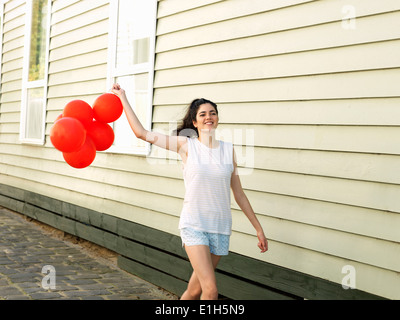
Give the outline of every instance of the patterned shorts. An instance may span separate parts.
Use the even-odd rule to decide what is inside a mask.
[[[224,234],[210,233],[196,230],[189,228],[182,228],[181,231],[182,245],[190,246],[199,245],[204,245],[209,246],[211,253],[219,256],[228,255],[229,251],[229,244],[230,236]]]

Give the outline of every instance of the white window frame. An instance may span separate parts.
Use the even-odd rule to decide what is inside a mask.
[[[44,80],[29,81],[29,68],[30,58],[31,36],[32,12],[33,0],[27,0],[26,3],[25,36],[24,43],[24,55],[22,83],[21,111],[20,130],[20,142],[22,143],[38,145],[44,145],[45,141],[46,114],[47,100],[48,77],[49,59],[49,53],[51,21],[51,9],[52,1],[48,0],[47,28],[46,37],[45,67],[44,76]],[[34,89],[37,88],[43,88],[42,129],[42,137],[38,139],[26,137],[27,106],[28,100],[27,94],[29,89]]]
[[[146,1],[153,1],[155,14],[154,19],[154,23],[151,32],[150,39],[149,62],[139,64],[129,68],[119,69],[116,68],[117,49],[118,23],[118,18],[119,0],[110,0],[109,39],[108,58],[107,86],[106,91],[109,91],[113,83],[115,78],[127,76],[132,76],[139,74],[148,73],[148,98],[146,114],[147,123],[141,123],[146,129],[151,130],[152,122],[153,105],[154,77],[155,49],[156,30],[157,18],[157,10],[158,0],[143,0]],[[146,142],[143,146],[124,147],[115,145],[113,145],[105,152],[141,155],[149,156],[151,149],[151,144]],[[135,111],[135,107],[130,100],[130,102],[132,107]],[[133,138],[136,139],[133,133],[132,131]]]

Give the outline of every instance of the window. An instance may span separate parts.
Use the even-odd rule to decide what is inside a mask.
[[[152,113],[153,85],[156,22],[157,0],[110,0],[110,34],[107,90],[115,82],[119,83],[125,90],[130,103],[140,121],[146,129],[151,129]],[[113,123],[115,135],[114,145],[108,150],[112,152],[129,153],[147,155],[151,149],[149,144],[136,138],[132,132],[124,115],[118,120]]]
[[[26,32],[22,86],[22,100],[20,138],[21,142],[35,144],[44,144],[45,132],[47,89],[48,65],[48,56],[51,0],[27,0],[26,27]]]

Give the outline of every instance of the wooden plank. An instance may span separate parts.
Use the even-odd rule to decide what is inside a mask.
[[[355,268],[357,278],[356,286],[358,290],[370,293],[391,299],[398,299],[399,295],[398,288],[400,284],[400,280],[397,272],[392,271],[357,262],[353,260],[343,259],[325,254],[321,254],[314,251],[290,245],[269,239],[269,249],[267,254],[260,254],[260,250],[257,246],[257,239],[252,235],[247,235],[242,233],[239,237],[234,234],[231,238],[230,251],[252,258],[283,267],[290,270],[295,270],[308,275],[327,280],[336,284],[340,285],[344,278],[342,271],[344,267],[349,265]]]
[[[20,118],[20,117],[19,113],[10,112],[8,113],[3,113],[2,116],[2,121],[4,125],[14,123],[18,123]]]
[[[81,11],[77,6],[70,7],[71,10],[64,17],[62,21],[58,19],[53,22],[51,30],[51,37],[56,37],[62,34],[74,34],[78,30],[84,30],[87,26],[92,25],[96,25],[107,19],[109,15],[109,9],[107,5],[103,5],[107,1],[101,1],[104,3],[99,3],[99,1],[96,3],[92,1],[87,1],[87,3],[83,2],[79,2],[87,7]],[[92,9],[89,10],[90,6],[86,6],[85,4],[91,4]]]
[[[5,4],[4,8],[4,12],[6,16],[8,15],[12,17],[14,17],[25,13],[25,11],[26,1],[22,0],[15,0],[13,1],[6,1]]]
[[[155,90],[154,104],[186,104],[193,100],[201,92],[203,97],[207,97],[217,103],[276,101],[283,101],[333,99],[366,98],[381,98],[398,97],[399,93],[399,89],[393,84],[400,80],[400,72],[396,69],[368,71],[320,75],[293,77],[263,80],[256,80],[229,82],[222,82],[217,85],[212,83],[208,84],[204,84],[159,88]]]
[[[187,32],[187,36],[178,42],[169,42],[161,36],[157,39],[156,53],[157,51],[156,69],[172,68],[176,66],[183,66],[256,57],[274,55],[285,53],[316,50],[389,40],[398,39],[397,30],[400,26],[399,11],[357,19],[357,28],[350,31],[340,27],[341,21],[303,28],[249,37],[239,38],[226,41],[210,43],[209,39],[204,43],[194,43],[192,39],[196,39],[195,34]],[[212,25],[202,29],[202,33],[215,33]],[[375,26],[383,23],[389,27],[377,28]],[[326,34],[336,35],[331,37],[325,37]],[[166,45],[161,46],[162,42]]]
[[[187,284],[185,281],[178,279],[160,271],[147,266],[122,256],[118,256],[118,266],[123,269],[149,282],[162,287],[171,292],[177,295],[181,294],[186,290]]]
[[[398,213],[376,210],[355,206],[341,205],[337,203],[331,203],[270,193],[262,193],[245,190],[246,194],[255,212],[259,215],[261,220],[265,216],[291,221],[295,221],[306,224],[328,228],[334,230],[338,230],[352,234],[362,235],[373,238],[397,242],[400,242],[400,236],[398,230],[400,223],[400,216]],[[233,203],[232,207],[233,223],[233,229],[245,231],[247,233],[253,234],[253,230],[250,224],[245,219],[237,204]]]
[[[26,8],[25,3],[23,4],[25,5],[20,6],[15,9],[11,11],[4,10],[4,24],[3,29],[4,27],[4,33],[10,32],[10,31],[14,30],[17,26],[22,25],[24,24]]]
[[[140,243],[144,243],[152,247],[162,250],[181,257],[185,257],[186,253],[182,247],[182,243],[180,237],[169,233],[163,232],[159,230],[142,225],[134,222],[121,219],[118,219],[117,233],[121,236],[135,241]]]
[[[219,264],[218,269],[238,275],[246,277],[246,279],[272,287],[283,292],[290,292],[295,295],[309,299],[318,299],[322,300],[329,299],[380,299],[380,297],[357,290],[343,290],[342,286],[332,282],[326,281],[320,281],[320,279],[287,269],[234,253],[230,253],[229,255],[223,258]],[[256,295],[253,299],[257,299]]]
[[[180,0],[171,0],[167,2],[165,1],[161,1],[159,0],[158,5],[158,16],[159,18],[176,14],[178,12],[180,12],[190,10],[207,5],[209,5],[217,2],[224,1],[222,0],[193,0],[189,2],[190,1]]]
[[[155,75],[154,88],[184,85],[188,85],[206,83],[215,83],[233,81],[241,81],[257,79],[266,79],[282,77],[355,71],[390,68],[397,68],[400,64],[400,41],[386,41],[388,42],[357,45],[345,47],[324,49],[320,50],[278,55],[222,62],[168,69],[164,70],[158,69]],[[364,59],[359,59],[361,54]],[[381,59],[375,59],[379,55]]]
[[[3,43],[6,43],[15,39],[23,37],[25,32],[24,23],[22,19],[21,20],[15,19],[15,20],[8,22],[10,23],[5,23],[5,26],[8,26],[9,30],[5,30],[3,36]]]
[[[11,70],[9,71],[3,72],[2,92],[17,90],[21,88],[21,71],[19,70]],[[8,86],[8,88],[3,88],[3,86]]]
[[[109,249],[116,252],[117,246],[117,242],[118,236],[94,227],[80,223],[75,223],[76,236],[77,236]]]
[[[2,129],[2,135],[0,135],[0,143],[11,144],[15,144],[19,143],[19,136],[18,131],[13,130],[15,131],[7,132],[7,131]],[[2,127],[5,127],[3,124]]]
[[[103,79],[88,81],[84,82],[80,82],[49,87],[48,94],[48,98],[50,99],[52,98],[67,97],[71,100],[78,96],[91,95],[98,95],[103,94],[106,86],[106,74]]]
[[[400,212],[400,207],[398,202],[400,189],[398,185],[389,184],[385,185],[378,183],[314,176],[257,170],[254,170],[252,175],[243,175],[241,178],[243,186],[249,189],[279,194],[338,203],[364,207],[374,209],[386,210],[396,212]],[[369,196],[374,193],[374,198]]]
[[[61,48],[65,46],[80,42],[90,38],[102,36],[107,33],[107,28],[109,24],[107,20],[101,20],[99,21],[95,20],[95,22],[69,32],[63,33],[56,36],[52,36],[51,47],[50,45],[50,50]],[[89,49],[85,48],[87,50]]]
[[[400,117],[400,111],[398,107],[400,99],[395,97],[393,98],[369,99],[312,100],[304,101],[280,101],[246,102],[218,103],[219,124],[277,124],[281,125],[286,124],[313,125],[370,125],[393,126],[397,125],[396,119]],[[175,122],[179,122],[184,116],[187,108],[186,104],[173,104],[169,105],[155,105],[153,112],[153,124],[171,124]]]
[[[22,74],[23,56],[18,53],[22,51],[23,47],[20,47],[14,50],[13,50],[8,53],[4,53],[4,56],[8,59],[4,61],[3,62],[3,67],[2,69],[3,75],[8,73],[11,72],[15,73],[18,72],[20,76],[13,78],[16,79],[22,79]],[[14,56],[12,55],[15,54]]]
[[[394,271],[396,272],[400,270],[400,262],[398,258],[400,255],[400,246],[395,242],[372,238],[370,235],[365,236],[355,234],[351,232],[344,232],[307,224],[295,222],[284,219],[279,219],[259,215],[260,223],[264,226],[264,230],[269,239],[280,242],[326,254],[333,256],[339,259],[345,259],[354,261],[368,265],[373,265],[380,268]],[[246,233],[250,235],[254,235],[254,229],[241,211],[234,215],[234,231],[239,233],[235,235],[237,238],[241,237],[242,233]],[[395,240],[400,240],[398,235]],[[254,243],[258,242],[255,238]]]
[[[51,61],[49,68],[49,74],[53,74],[65,71],[83,68],[93,65],[98,65],[106,63],[107,59],[107,50],[103,49],[103,50],[96,51],[82,54],[78,56],[67,57],[67,58],[55,61]]]
[[[50,99],[48,99],[47,110],[50,111],[57,111],[59,115],[63,110],[67,103],[74,99],[77,99],[85,101],[91,105],[92,105],[95,100],[98,96],[98,95],[99,94],[96,93],[92,94],[85,94],[79,95],[72,97],[67,95],[59,97],[55,97]],[[46,134],[50,134],[50,128],[47,128]],[[53,146],[50,147],[53,148]]]
[[[9,92],[6,92],[2,94],[1,99],[2,104],[5,103],[13,103],[13,106],[15,106],[15,103],[20,103],[20,91],[13,91]]]
[[[18,135],[17,139],[18,138],[19,139],[19,127],[20,127],[18,123],[5,123],[3,124],[2,125],[2,132],[5,134],[9,133],[12,134]],[[8,140],[14,142],[19,140]],[[7,140],[2,140],[6,143],[7,143]],[[8,137],[4,137],[5,139]],[[11,137],[8,139],[12,139]],[[15,136],[14,138],[16,138]]]
[[[61,217],[53,213],[38,207],[32,205],[27,203],[25,203],[22,214],[23,214],[31,218],[53,227],[56,228],[58,223],[57,224],[57,220]]]
[[[25,202],[36,207],[49,211],[50,213],[52,212],[56,214],[56,215],[60,215],[62,212],[62,206],[63,202],[59,200],[35,193],[26,191],[24,197]]]
[[[154,247],[147,243],[139,243],[125,238],[119,237],[116,249],[117,252],[123,256],[129,258],[163,272],[185,281],[188,281],[192,273],[192,269],[189,261],[165,251],[161,251],[159,247]]]
[[[87,67],[61,72],[54,74],[49,75],[49,86],[58,85],[83,81],[89,81],[99,79],[103,79],[107,73],[107,64],[101,64],[93,66],[87,65]]]
[[[100,229],[106,230],[112,233],[116,234],[118,233],[117,228],[118,218],[105,214],[83,207],[72,204],[66,202],[62,202],[62,207],[60,211],[64,216],[78,221],[84,224],[93,226]]]
[[[187,282],[181,280],[170,276],[160,271],[123,256],[118,256],[118,265],[123,269],[140,277],[142,277],[154,284],[159,285],[179,296],[186,290]],[[255,285],[250,284],[244,281],[221,274],[217,273],[217,279],[220,293],[227,297],[235,299],[288,299],[288,297],[265,289]]]
[[[208,24],[229,20],[246,16],[254,15],[258,13],[269,11],[280,11],[284,8],[296,5],[296,10],[301,10],[302,6],[298,5],[311,2],[314,0],[282,0],[278,2],[272,2],[260,0],[252,0],[251,5],[246,5],[245,1],[241,0],[236,0],[234,1],[220,1],[208,6],[202,6],[194,8],[190,10],[182,10],[186,2],[182,1],[179,7],[180,10],[171,15],[164,15],[164,9],[169,10],[172,5],[168,2],[166,3],[160,2],[159,7],[160,15],[159,13],[158,26],[158,35],[174,32],[179,30],[192,28]],[[272,20],[267,18],[263,23],[264,25],[266,20]],[[329,10],[325,5],[324,9]],[[192,5],[193,1],[189,3]],[[249,24],[243,24],[247,26]]]
[[[0,183],[0,194],[11,199],[14,199],[18,201],[23,202],[25,201],[26,193],[26,191],[22,189],[13,187],[2,183]]]
[[[268,11],[225,20],[221,16],[218,20],[219,10],[214,15],[214,9],[219,6],[210,6],[205,14],[194,12],[191,14],[196,17],[199,16],[217,17],[215,23],[192,27],[198,23],[192,21],[205,20],[190,17],[185,21],[180,20],[179,17],[173,21],[176,25],[174,32],[158,36],[157,47],[159,51],[169,51],[177,48],[188,47],[209,43],[226,41],[234,39],[267,34],[280,33],[287,30],[296,30],[309,28],[308,33],[317,32],[328,24],[337,25],[333,33],[343,35],[350,30],[341,27],[343,17],[342,8],[349,4],[344,0],[342,1],[335,1],[323,2],[317,1],[307,2],[302,5],[291,6],[281,9]],[[385,16],[390,17],[392,12],[400,9],[399,5],[393,1],[389,2],[385,8],[365,5],[365,1],[358,0],[352,3],[357,9],[357,28],[362,24],[364,28],[363,19],[370,19],[370,15],[378,15],[381,21],[385,21]],[[224,2],[219,5],[226,16],[233,13],[235,6],[235,1],[233,2]],[[246,9],[242,9],[243,2],[236,1],[237,6],[239,11],[246,12]],[[264,7],[274,7],[264,1]],[[285,5],[280,2],[277,6]],[[309,14],[314,11],[317,14]],[[176,30],[181,27],[183,30]],[[256,1],[256,5],[261,6]],[[237,26],[246,26],[245,28]],[[159,32],[163,32],[162,28]]]
[[[326,151],[357,152],[366,153],[396,155],[400,154],[400,139],[397,128],[393,126],[340,126],[318,125],[264,125],[260,124],[248,125],[241,125],[221,124],[218,129],[218,138],[227,141],[240,145],[245,143],[246,139],[250,140],[247,145],[260,147]],[[167,126],[160,124],[154,124],[154,130],[162,131],[166,131]],[[250,153],[249,161],[251,165],[253,160]]]
[[[91,15],[97,16],[97,14],[91,11],[94,10],[107,4],[108,6],[109,0],[90,0],[88,1],[77,1],[73,4],[70,0],[68,3],[68,6],[62,7],[57,4],[53,4],[52,11],[52,24],[54,25],[58,24],[63,21],[70,19],[73,17],[79,16],[86,15],[86,16]]]
[[[107,35],[103,34],[95,37],[86,38],[79,42],[74,42],[62,47],[54,48],[50,47],[50,51],[49,60],[50,62],[84,54],[98,50],[106,49],[108,46],[107,40],[108,41]]]
[[[18,113],[20,112],[19,107],[20,107],[20,103],[18,102],[2,102],[2,115],[4,111],[4,114],[11,113]]]
[[[389,169],[400,165],[400,158],[396,155],[373,154],[359,153],[337,152],[286,149],[272,148],[254,148],[254,168],[284,172],[293,172],[305,174],[358,180],[400,184],[400,171],[399,173]],[[239,156],[243,153],[244,157],[247,154],[235,145],[235,149]],[[387,170],[382,169],[387,168]]]
[[[74,5],[79,2],[82,2],[79,0],[71,0],[67,1],[59,0],[54,0],[53,3],[52,8],[52,12],[56,13],[56,12],[64,9]]]
[[[3,47],[3,52],[6,53],[16,49],[20,48],[24,46],[24,39],[23,37],[20,37],[16,38],[6,42],[4,42]]]
[[[23,212],[24,204],[24,202],[12,198],[8,196],[3,196],[5,195],[0,194],[0,206],[2,206],[11,210],[21,213]]]
[[[21,80],[19,79],[16,80],[11,82],[5,83],[4,82],[1,88],[3,93],[3,94],[7,94],[7,92],[13,92],[20,91],[21,89]],[[4,97],[4,102],[8,101],[7,100],[7,97]]]
[[[216,272],[216,276],[218,289],[219,293],[226,297],[237,300],[287,300],[302,299],[297,297],[274,290],[269,289],[235,277],[233,277],[227,274]]]

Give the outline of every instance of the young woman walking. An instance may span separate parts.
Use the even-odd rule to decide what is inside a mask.
[[[232,190],[235,200],[256,230],[258,239],[258,246],[264,254],[268,249],[268,243],[261,226],[242,188],[237,169],[234,152],[232,144],[215,139],[215,130],[219,122],[217,104],[205,99],[196,99],[191,103],[183,120],[175,135],[171,136],[149,131],[144,128],[133,111],[128,101],[124,90],[118,84],[114,84],[111,91],[120,98],[129,123],[136,137],[162,148],[176,152],[180,155],[184,166],[183,173],[186,191],[179,223],[182,241],[194,271],[189,281],[187,289],[181,296],[181,300],[192,300],[196,299],[213,300],[218,299],[218,293],[215,274],[215,269],[221,257],[228,254],[232,223],[230,204],[230,188]]]

